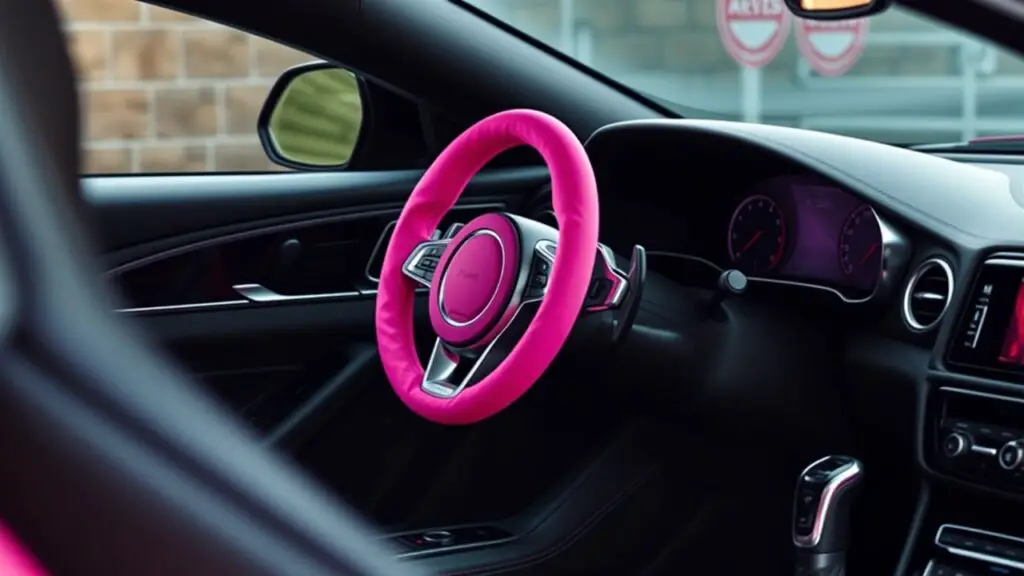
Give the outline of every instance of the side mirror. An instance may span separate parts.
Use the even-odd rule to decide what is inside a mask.
[[[302,170],[335,170],[345,167],[356,154],[367,123],[365,88],[364,82],[352,72],[325,62],[311,62],[288,69],[278,79],[268,95],[258,119],[258,132],[263,148],[272,161],[284,167]]]
[[[810,20],[837,20],[861,18],[882,12],[890,7],[892,0],[785,0],[786,5],[794,15],[800,18]]]

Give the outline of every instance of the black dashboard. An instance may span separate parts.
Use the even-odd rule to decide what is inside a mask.
[[[733,267],[748,274],[752,288],[763,286],[784,297],[759,308],[759,296],[742,298],[725,314],[738,328],[726,338],[716,326],[692,338],[698,374],[691,379],[713,381],[704,391],[720,406],[723,394],[759,394],[761,412],[782,416],[781,396],[793,402],[823,391],[823,381],[840,380],[864,388],[837,393],[847,399],[864,396],[867,425],[879,428],[887,452],[905,441],[909,467],[945,491],[929,508],[927,491],[921,493],[898,573],[918,574],[943,564],[973,572],[1001,567],[1024,571],[1024,559],[964,547],[980,545],[975,538],[943,536],[977,529],[1006,530],[1000,500],[1024,503],[1024,161],[1020,157],[939,156],[862,140],[783,127],[716,121],[681,120],[622,123],[601,129],[586,143],[602,193],[602,237],[619,252],[636,243],[648,247],[656,273],[667,269],[669,259],[692,264],[672,281],[715,290],[694,271],[701,266],[714,274]],[[807,313],[810,293],[827,297],[826,313]],[[832,344],[841,354],[839,374],[825,367]],[[758,417],[753,403],[744,417]],[[979,516],[980,509],[992,510],[992,518]],[[744,366],[772,366],[771,372]]]

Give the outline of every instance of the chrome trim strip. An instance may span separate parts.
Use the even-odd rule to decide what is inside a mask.
[[[825,521],[829,513],[835,493],[843,486],[861,473],[860,464],[855,460],[846,465],[846,469],[839,473],[827,483],[823,490],[816,512],[811,533],[807,536],[796,535],[794,526],[793,541],[796,546],[802,548],[811,548],[818,545]],[[801,478],[813,467],[831,458],[831,456],[826,456],[810,465],[801,472]]]
[[[185,312],[197,312],[211,310],[219,310],[247,306],[251,302],[247,300],[230,300],[223,301],[189,304],[125,308],[115,310],[119,313],[134,314],[164,313]]]
[[[1024,399],[990,393],[951,387],[943,386],[939,388],[939,392],[948,392],[952,393],[979,397],[997,400],[1001,400],[1015,403],[1024,404]]]
[[[955,280],[952,268],[946,261],[940,258],[929,258],[921,263],[914,272],[906,285],[902,301],[902,313],[904,321],[913,332],[925,332],[937,326],[944,317],[952,302],[955,289]],[[921,324],[913,315],[911,309],[911,300],[917,296],[913,293],[922,275],[935,267],[940,268],[947,278],[948,284],[945,296],[945,303],[935,320],[928,324]],[[933,293],[927,293],[929,298],[937,295]]]
[[[981,446],[973,445],[970,448],[970,452],[978,454],[988,456],[996,456],[997,450],[993,448]]]
[[[943,524],[939,528],[934,539],[934,545],[947,551],[954,555],[999,565],[1019,570],[1024,570],[1024,562],[1012,560],[1005,558],[946,545],[939,542],[945,529],[959,530],[984,536],[1013,541],[1019,543],[1024,547],[1024,539],[1014,537],[999,533],[991,532],[954,524]]]
[[[264,307],[268,305],[287,304],[293,304],[307,302],[313,303],[364,299],[376,297],[378,291],[374,288],[365,290],[320,295],[300,296],[282,296],[279,300],[272,297],[262,300],[246,299],[190,304],[143,307],[133,307],[114,310],[119,313],[138,315],[173,313],[187,313],[209,311],[217,311],[236,308],[243,308],[253,306]],[[427,288],[416,288],[416,294],[422,294],[429,292]],[[244,287],[257,285],[239,285]]]

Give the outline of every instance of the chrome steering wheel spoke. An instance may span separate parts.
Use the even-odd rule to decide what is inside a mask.
[[[421,243],[414,249],[406,260],[402,268],[403,274],[425,287],[430,287],[442,254],[450,242],[465,224],[455,223],[448,227],[444,233],[439,230],[435,231],[431,239]]]
[[[463,349],[452,347],[437,337],[425,370],[421,387],[423,391],[438,398],[449,399],[453,398],[491,373],[512,350],[529,325],[539,306],[539,301],[520,303],[511,320],[487,346],[481,349]]]
[[[403,274],[429,289],[432,282],[441,257],[451,238],[443,238],[422,242],[414,249],[406,260],[402,268]]]
[[[624,300],[629,288],[628,274],[619,268],[614,253],[605,245],[599,244],[593,272],[583,309],[588,312],[598,312],[618,308]],[[537,242],[534,251],[534,259],[524,295],[524,302],[533,302],[542,300],[547,288],[548,280],[557,250],[557,243],[552,240],[542,240]]]

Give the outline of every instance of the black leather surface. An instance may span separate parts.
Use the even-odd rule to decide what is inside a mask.
[[[644,447],[652,430],[639,423],[628,427],[576,476],[545,500],[516,517],[504,522],[502,526],[518,536],[515,540],[492,547],[445,555],[409,557],[405,560],[422,566],[432,573],[453,576],[480,576],[494,574],[529,574],[560,573],[599,570],[603,557],[615,554],[614,547],[599,546],[605,550],[589,548],[586,554],[573,554],[575,546],[585,545],[584,538],[610,527],[623,545],[629,547],[629,535],[621,532],[615,524],[617,509],[632,507],[631,500],[657,481],[662,463]]]

